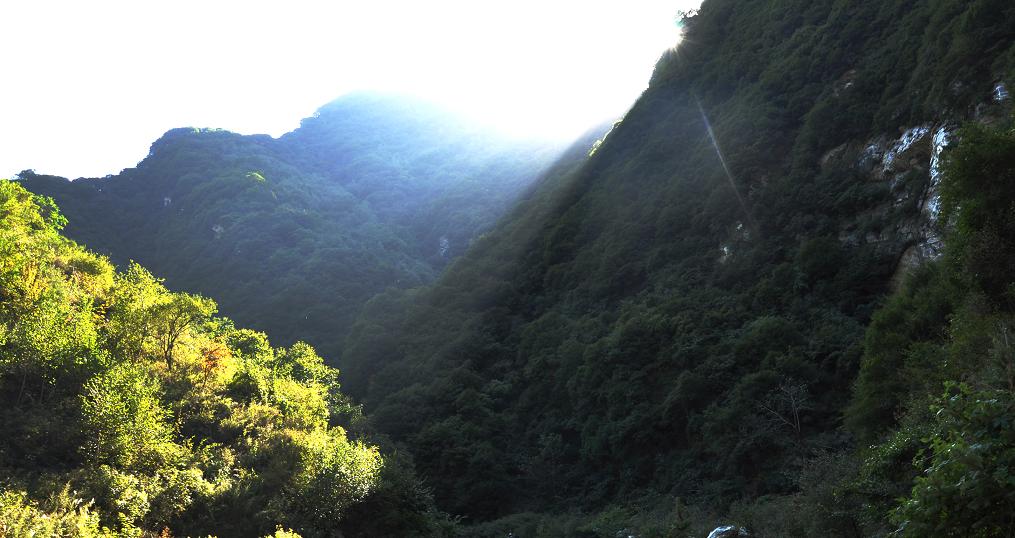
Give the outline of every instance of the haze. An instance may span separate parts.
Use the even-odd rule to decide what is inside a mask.
[[[81,2],[59,1],[7,2],[0,6],[5,42],[0,64],[5,81],[0,99],[0,178],[25,169],[72,177],[105,175],[136,164],[164,131],[179,126],[219,127],[243,133],[283,134],[321,105],[351,90],[396,91],[432,99],[517,135],[562,139],[571,137],[600,120],[622,113],[647,85],[653,65],[663,51],[679,42],[677,11],[698,5],[699,0],[616,2],[543,1],[479,2],[441,0],[434,2],[248,2],[186,0],[169,3],[125,1]]]

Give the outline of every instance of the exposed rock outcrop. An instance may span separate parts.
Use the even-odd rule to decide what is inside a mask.
[[[750,534],[745,527],[729,526],[721,526],[716,528],[709,534],[707,538],[737,538],[750,536]]]
[[[1004,83],[997,83],[994,88],[993,93],[993,100],[998,103],[1002,103],[1007,101],[1011,99],[1009,91]]]
[[[914,245],[921,245],[920,254],[932,257],[937,255],[937,250],[931,247],[939,242],[935,229],[939,202],[937,190],[941,152],[947,144],[949,127],[927,123],[907,128],[896,138],[883,134],[862,142],[842,145],[825,154],[820,163],[823,168],[834,167],[852,168],[871,183],[882,184],[891,195],[882,203],[867,209],[845,225],[840,231],[839,240],[851,244],[873,244],[879,251],[900,255]]]
[[[950,143],[959,124],[967,120],[989,123],[999,116],[1003,116],[1010,107],[1011,97],[1005,83],[999,82],[993,86],[991,100],[981,103],[970,117],[958,118],[943,114],[941,118],[900,129],[900,136],[881,134],[867,140],[843,144],[826,152],[818,162],[823,170],[838,167],[852,168],[873,184],[882,184],[892,195],[882,203],[866,209],[842,227],[839,236],[840,241],[851,244],[869,244],[887,255],[897,256],[898,262],[893,282],[896,286],[907,273],[924,262],[938,258],[942,251],[940,186],[943,153]]]

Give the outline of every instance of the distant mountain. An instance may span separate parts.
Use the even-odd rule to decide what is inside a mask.
[[[144,264],[175,288],[215,297],[224,313],[247,325],[267,331],[282,342],[309,341],[330,358],[338,354],[342,336],[364,301],[388,287],[407,288],[427,283],[478,235],[488,229],[562,149],[551,144],[516,140],[477,127],[431,104],[402,97],[372,94],[351,94],[326,105],[294,131],[276,139],[264,135],[244,136],[222,130],[190,128],[172,130],[152,144],[149,154],[135,167],[112,176],[74,180],[23,172],[19,180],[28,189],[54,198],[70,220],[66,234],[109,256],[120,265],[132,259]]]
[[[588,160],[550,175],[513,211],[425,290],[381,295],[370,302],[352,331],[342,362],[350,392],[362,398],[375,424],[408,446],[444,509],[482,521],[506,517],[474,535],[619,536],[677,536],[724,516],[761,530],[757,536],[885,536],[894,499],[910,494],[921,435],[935,427],[925,413],[947,380],[977,379],[989,341],[1008,342],[998,328],[965,334],[977,335],[947,367],[910,344],[950,333],[940,287],[883,311],[879,309],[893,289],[905,289],[915,267],[937,267],[948,230],[940,216],[945,151],[964,122],[1002,124],[1012,109],[1006,85],[1015,81],[1015,9],[1009,1],[778,1],[706,0],[698,14],[687,19],[683,43],[662,57],[646,92]],[[994,294],[1011,293],[1011,259],[997,254]],[[1010,246],[1002,225],[975,244]],[[980,181],[1006,182],[1011,169],[996,165]],[[967,234],[995,221],[983,220],[959,230]],[[924,312],[909,320],[905,304]]]

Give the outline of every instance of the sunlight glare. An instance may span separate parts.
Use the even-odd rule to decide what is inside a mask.
[[[171,4],[112,0],[93,2],[41,0],[3,3],[0,10],[8,45],[0,55],[0,67],[6,79],[0,104],[0,177],[28,168],[72,177],[106,175],[134,165],[165,130],[182,126],[219,127],[243,133],[266,133],[276,136],[293,129],[322,104],[352,90],[376,90],[409,94],[429,99],[518,136],[568,140],[598,122],[621,115],[646,86],[659,54],[679,41],[676,11],[695,7],[699,0],[597,2],[520,0],[501,3],[448,0],[417,2],[386,0],[367,2],[294,0],[290,2],[180,0]]]

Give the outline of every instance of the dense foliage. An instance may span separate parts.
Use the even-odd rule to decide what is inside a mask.
[[[409,535],[431,524],[428,500],[405,465],[385,470],[377,447],[348,437],[342,425],[358,420],[359,412],[338,390],[337,375],[306,343],[273,349],[263,333],[235,328],[228,319],[215,317],[216,303],[201,296],[173,292],[136,263],[118,274],[106,259],[83,249],[58,233],[66,221],[51,200],[30,193],[16,183],[0,180],[0,425],[0,535],[13,537],[182,535],[255,536],[270,534],[278,525],[307,536],[336,536],[343,527],[364,525],[349,513],[362,501],[391,505],[417,520],[400,523],[398,534]],[[401,472],[399,482],[383,478]]]
[[[888,363],[875,372],[873,355],[895,356],[885,335],[864,332],[874,313],[874,327],[897,327],[915,338],[935,336],[952,300],[911,290],[898,298],[927,308],[907,322],[906,306],[880,306],[905,253],[927,243],[928,194],[936,185],[929,172],[936,155],[928,128],[893,161],[867,150],[916,125],[934,127],[999,113],[990,100],[993,84],[1015,75],[1015,11],[1003,0],[847,2],[709,0],[687,23],[685,43],[662,58],[648,90],[584,165],[550,177],[428,289],[377,296],[354,327],[343,358],[348,390],[363,398],[373,421],[409,447],[444,507],[481,521],[527,511],[630,510],[672,515],[675,495],[713,515],[731,510],[760,529],[778,513],[801,516],[770,535],[859,534],[861,508],[846,505],[832,485],[848,477],[880,477],[851,456],[853,438],[882,439],[907,396],[894,387],[919,385],[937,395],[948,377],[901,375]],[[879,493],[856,486],[858,499],[882,495],[868,522],[883,527],[894,498],[908,491],[910,451],[900,444],[892,470],[905,476],[881,477]],[[852,403],[851,387],[864,355],[871,380],[883,385],[865,403]],[[849,407],[864,417],[856,430],[841,428],[844,410]]]
[[[550,144],[517,141],[473,127],[449,113],[422,102],[391,96],[353,93],[323,107],[296,130],[277,139],[262,135],[246,136],[214,129],[173,129],[153,144],[149,155],[135,167],[108,177],[68,181],[27,171],[20,174],[22,183],[31,191],[53,197],[70,219],[66,235],[110,256],[120,266],[133,259],[166,278],[172,287],[215,297],[224,312],[241,323],[266,331],[287,344],[301,339],[314,345],[327,357],[337,357],[345,330],[365,300],[389,287],[413,287],[429,282],[448,261],[463,252],[473,237],[486,230],[558,151]]]
[[[1015,282],[1015,178],[1015,128],[971,125],[959,132],[960,142],[948,156],[942,201],[952,224],[945,258],[911,280],[907,292],[893,296],[884,308],[896,322],[873,324],[868,331],[868,349],[857,381],[856,396],[847,416],[861,437],[880,441],[867,450],[865,472],[909,497],[895,511],[892,518],[901,536],[1007,536],[1015,526],[1015,473],[1015,423],[1011,420],[1015,402],[1015,305],[1011,298]],[[916,466],[907,472],[892,468],[899,456],[908,454]],[[885,415],[875,429],[856,418],[880,414]],[[913,303],[915,295],[935,298]]]

